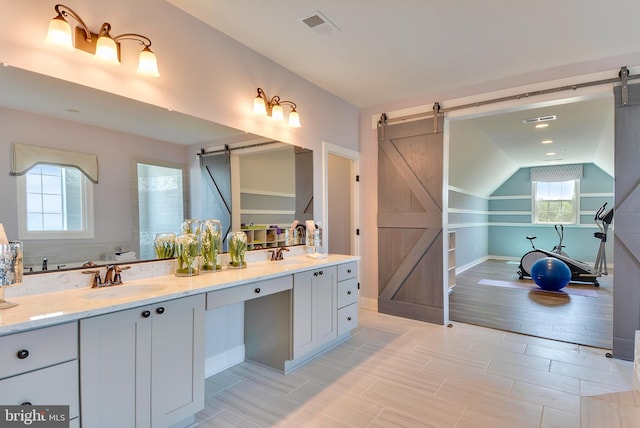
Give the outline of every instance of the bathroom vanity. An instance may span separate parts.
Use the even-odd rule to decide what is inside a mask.
[[[71,427],[97,427],[129,426],[144,427],[187,426],[204,404],[204,375],[205,311],[244,302],[244,325],[245,359],[271,367],[284,375],[314,357],[349,338],[351,330],[357,326],[358,257],[330,255],[322,260],[298,255],[278,262],[265,261],[250,263],[246,269],[226,269],[220,272],[189,277],[163,275],[128,281],[124,285],[95,289],[84,287],[11,298],[20,305],[0,312],[0,402],[4,404],[70,405]]]

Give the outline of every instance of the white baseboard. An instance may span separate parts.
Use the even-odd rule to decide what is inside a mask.
[[[242,362],[245,360],[245,346],[243,344],[224,352],[205,359],[205,378],[207,378]]]

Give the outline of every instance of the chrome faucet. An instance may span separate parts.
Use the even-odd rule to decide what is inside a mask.
[[[270,260],[275,261],[282,260],[284,259],[283,252],[284,251],[288,251],[290,250],[286,247],[280,247],[276,250],[271,250],[269,251],[271,255]]]

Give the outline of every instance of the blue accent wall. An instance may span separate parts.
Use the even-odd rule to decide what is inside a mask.
[[[536,236],[535,246],[550,250],[557,244],[559,240],[553,225],[532,224],[532,208],[531,197],[532,187],[529,175],[530,168],[522,168],[515,173],[492,194],[488,205],[489,209],[488,254],[503,257],[519,258],[532,247],[526,237],[527,235]],[[599,230],[593,221],[595,211],[606,201],[611,208],[613,201],[614,179],[594,164],[585,164],[583,177],[579,185],[579,225],[564,225],[564,240],[565,250],[572,258],[590,263],[594,261],[600,241],[592,235]],[[609,238],[606,249],[609,263],[613,263],[613,233],[609,233]]]
[[[463,189],[449,189],[449,210],[448,214],[449,230],[456,232],[456,266],[460,269],[492,256],[519,260],[527,252],[533,248],[526,236],[536,236],[535,245],[550,251],[558,242],[558,236],[552,224],[539,225],[532,223],[532,187],[530,179],[530,168],[521,168],[507,180],[488,198],[466,194]],[[590,264],[594,262],[600,241],[592,235],[599,230],[593,221],[596,210],[605,202],[612,207],[614,182],[613,178],[594,164],[585,164],[579,187],[579,223],[575,225],[564,225],[564,239],[565,251],[570,257]],[[606,250],[608,263],[613,264],[613,233],[610,229]]]

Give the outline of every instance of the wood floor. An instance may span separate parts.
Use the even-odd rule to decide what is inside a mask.
[[[579,288],[597,291],[598,298],[572,295],[564,296],[518,289],[506,288],[477,284],[482,279],[517,281],[517,266],[500,260],[488,260],[456,276],[456,285],[449,296],[450,319],[456,321],[557,340],[607,349],[612,348],[613,312],[613,278],[610,274],[599,279],[600,287],[596,288],[591,285],[582,285],[570,284],[568,288]],[[531,280],[523,280],[532,284]]]
[[[603,350],[455,322],[451,328],[383,314],[367,310],[360,310],[360,323],[349,340],[286,376],[269,369],[245,362],[206,379],[206,408],[197,415],[196,427],[372,427],[503,428],[533,427],[544,428],[572,428],[581,426],[580,400],[584,397],[633,389],[633,363],[605,357]]]

